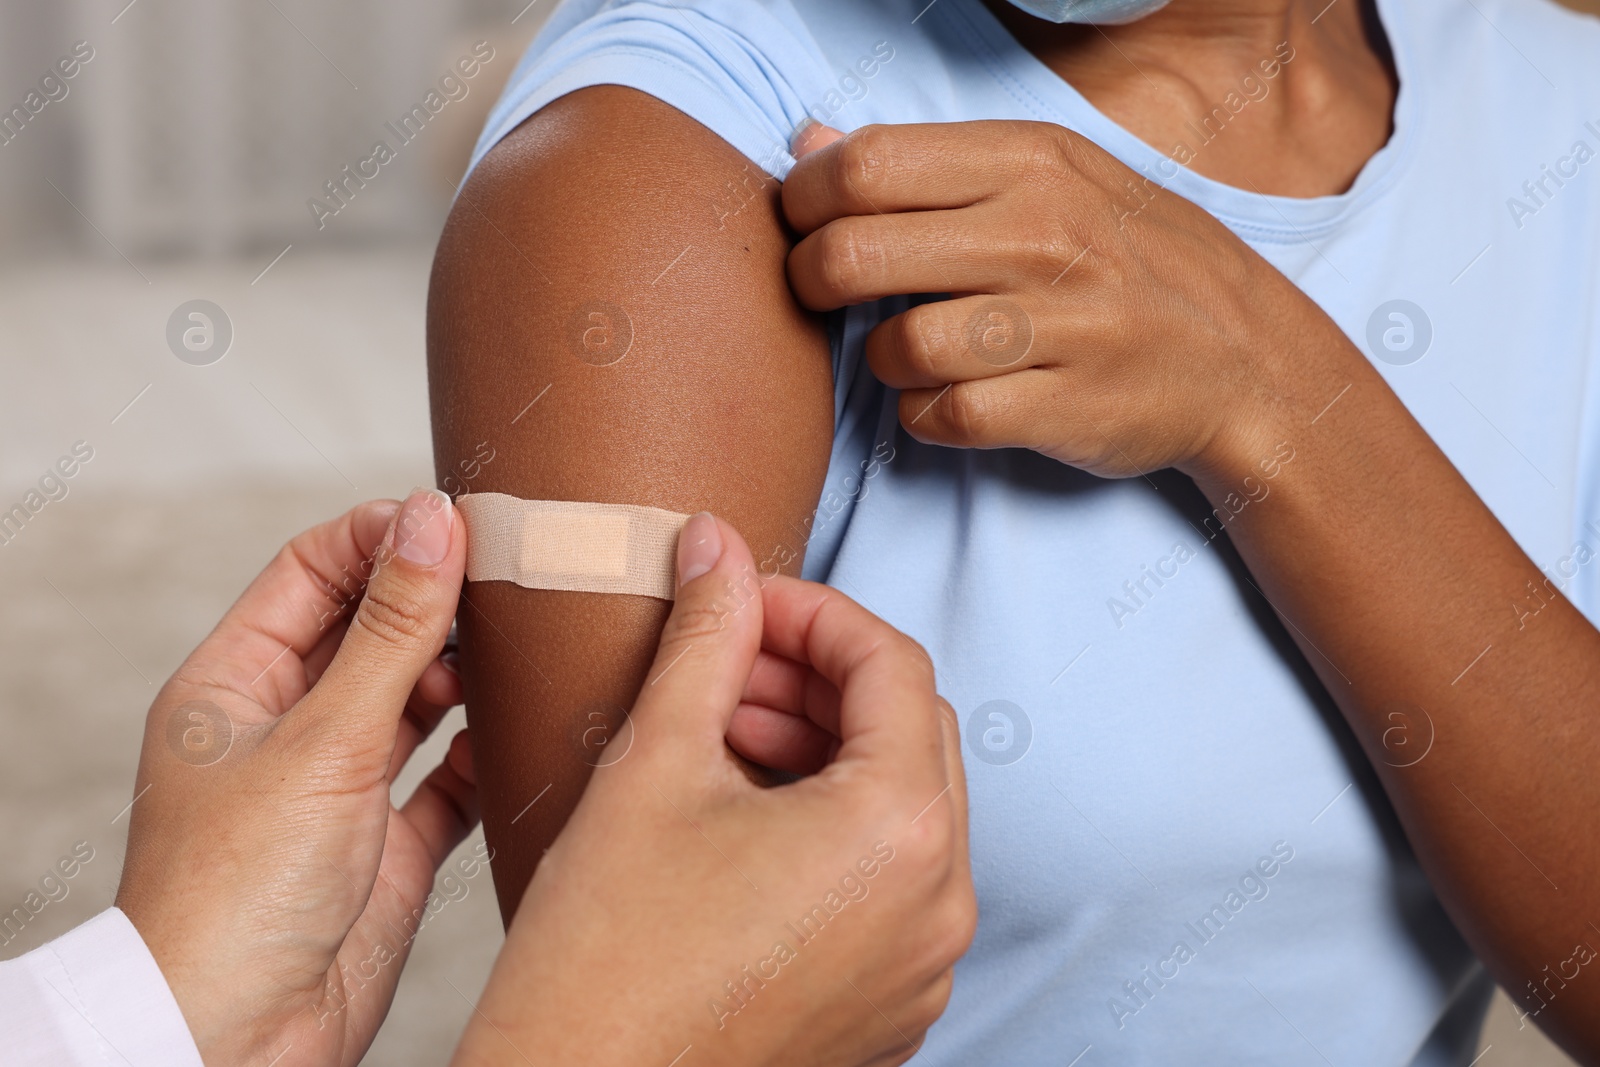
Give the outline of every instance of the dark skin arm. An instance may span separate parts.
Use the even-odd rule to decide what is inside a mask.
[[[535,114],[491,152],[462,188],[439,245],[429,295],[428,353],[437,476],[447,492],[502,492],[526,498],[648,505],[686,513],[709,509],[739,528],[766,574],[799,572],[807,520],[820,496],[832,436],[832,383],[827,339],[820,319],[801,310],[785,284],[784,263],[791,244],[778,203],[778,185],[709,130],[668,106],[633,90],[603,85],[573,93]],[[641,689],[670,605],[647,597],[530,590],[496,581],[466,585],[459,617],[462,665],[474,760],[502,915],[509,921],[535,868],[582,794],[592,769]]]
[[[1262,436],[1300,442],[1279,494],[1228,527],[1234,543],[1361,740],[1435,890],[1466,939],[1523,1010],[1581,1063],[1600,1063],[1600,981],[1595,980],[1600,856],[1594,845],[1600,800],[1594,769],[1600,754],[1594,716],[1600,704],[1600,634],[1541,573],[1378,375],[1343,338],[1328,332],[1310,364],[1271,406]],[[1216,467],[1196,467],[1196,481],[1218,505],[1250,470],[1242,454]],[[1346,386],[1350,390],[1313,426],[1310,421]]]

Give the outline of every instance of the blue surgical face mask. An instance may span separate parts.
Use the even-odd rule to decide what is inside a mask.
[[[1153,13],[1166,5],[1170,0],[1010,0],[1015,6],[1033,15],[1054,23],[1121,24],[1135,21]]]

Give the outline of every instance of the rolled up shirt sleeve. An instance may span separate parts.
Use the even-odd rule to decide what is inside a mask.
[[[54,941],[15,959],[0,963],[0,1031],[5,1034],[0,1058],[9,1063],[58,1067],[202,1067],[201,1057],[169,986],[137,930],[119,909],[112,907]]]

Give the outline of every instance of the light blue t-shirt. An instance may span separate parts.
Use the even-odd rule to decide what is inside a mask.
[[[966,721],[972,852],[982,919],[949,1006],[919,1061],[936,1065],[1467,1064],[1490,986],[1419,870],[1369,767],[1332,702],[1244,571],[1209,504],[1176,474],[1104,482],[1025,450],[971,451],[919,445],[897,428],[895,397],[872,378],[861,355],[867,331],[911,302],[898,298],[832,315],[837,431],[805,574],[834,585],[921,641],[935,658],[942,690]],[[577,88],[605,83],[636,87],[691,115],[778,178],[788,172],[788,135],[807,114],[834,126],[1001,118],[1051,121],[1074,129],[1215,215],[1313,297],[1351,336],[1526,551],[1593,619],[1600,548],[1600,300],[1600,24],[1537,0],[1384,0],[1379,5],[1401,79],[1393,136],[1343,195],[1292,200],[1221,185],[1174,164],[1202,154],[1235,115],[1278,87],[1282,68],[1241,69],[1238,91],[1195,120],[1185,148],[1141,144],[1018,45],[978,0],[698,0],[691,4],[566,0],[524,58],[483,134],[479,156],[536,109]],[[1426,723],[1394,738],[1397,763],[1425,747]],[[1370,589],[1375,615],[1393,593]],[[1274,459],[1295,463],[1293,438]]]

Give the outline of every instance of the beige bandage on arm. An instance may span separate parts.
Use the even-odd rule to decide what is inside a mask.
[[[678,536],[689,516],[645,506],[523,499],[499,493],[468,493],[454,502],[468,529],[467,581],[510,581],[527,588],[642,595],[671,601],[675,596],[675,564]]]

